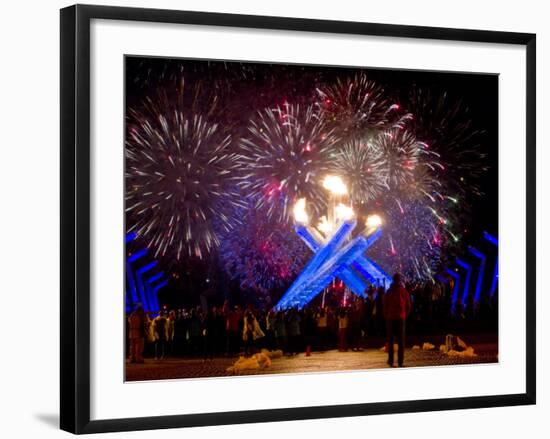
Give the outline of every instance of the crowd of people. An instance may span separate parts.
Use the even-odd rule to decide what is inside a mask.
[[[168,356],[202,358],[206,360],[219,356],[251,355],[261,349],[280,350],[287,355],[295,355],[301,352],[322,351],[333,349],[359,351],[367,347],[377,347],[386,340],[390,347],[388,362],[393,364],[393,342],[399,344],[398,365],[403,365],[403,349],[405,341],[405,325],[409,334],[420,335],[436,331],[442,334],[454,330],[475,326],[477,321],[489,326],[496,313],[496,303],[485,300],[480,303],[452,304],[451,291],[442,284],[430,282],[423,284],[405,284],[397,273],[387,293],[383,287],[369,287],[364,298],[350,297],[345,304],[310,304],[300,309],[292,308],[281,311],[271,309],[259,310],[250,306],[230,305],[228,301],[219,307],[162,310],[155,314],[146,312],[139,306],[128,316],[127,324],[129,358],[131,362],[143,362],[143,356],[162,359]]]

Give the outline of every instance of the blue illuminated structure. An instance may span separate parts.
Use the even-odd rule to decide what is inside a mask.
[[[126,261],[126,274],[130,291],[132,302],[134,305],[140,301],[138,297],[138,293],[133,273],[132,264],[142,258],[147,254],[147,250],[142,249],[136,252],[129,256]],[[128,234],[125,241],[128,242]],[[143,303],[144,308],[147,305]],[[134,236],[132,239],[136,238]]]
[[[490,297],[492,298],[493,297],[496,290],[497,283],[498,279],[499,268],[498,247],[499,243],[497,238],[491,234],[485,231],[484,234],[484,238],[489,242],[494,245],[497,249],[497,256],[495,262],[494,272],[490,291]]]
[[[130,262],[131,263],[136,261],[144,256],[148,253],[146,249],[142,249],[137,251],[128,257],[128,262]]]
[[[276,311],[292,307],[300,308],[309,302],[327,286],[336,277],[340,278],[356,295],[363,297],[367,285],[363,277],[370,283],[375,283],[382,279],[384,283],[389,285],[390,277],[378,266],[364,255],[365,251],[381,236],[381,229],[377,229],[367,237],[361,235],[351,239],[351,234],[357,224],[355,220],[346,220],[339,224],[335,232],[326,242],[316,230],[301,224],[295,227],[296,232],[314,253],[314,255],[275,307]]]
[[[494,245],[498,247],[499,243],[497,238],[488,232],[486,230],[484,233],[484,238]]]
[[[150,306],[154,312],[160,309],[157,296],[154,287],[154,283],[162,278],[164,274],[163,272],[160,272],[146,279],[145,280],[145,287],[147,290],[150,303]]]
[[[164,280],[159,283],[153,286],[152,287],[152,294],[155,298],[156,301],[157,299],[157,310],[159,309],[157,297],[158,291],[168,284],[168,280]]]
[[[153,302],[149,296],[149,291],[147,290],[143,280],[143,275],[158,265],[157,261],[153,261],[138,269],[135,274],[137,286],[138,286],[138,290],[140,294],[144,308],[148,310],[155,311]]]
[[[454,280],[453,294],[452,299],[452,306],[451,310],[454,315],[456,304],[456,302],[458,297],[458,293],[460,286],[460,278],[459,274],[452,270],[448,268],[447,267],[446,271]]]
[[[372,260],[363,254],[362,254],[352,263],[352,267],[362,274],[372,285],[379,286],[383,286],[387,291],[392,281],[391,277],[377,264]]]
[[[471,277],[472,270],[472,266],[468,263],[461,259],[457,257],[456,260],[457,264],[466,271],[466,275],[463,292],[461,300],[462,305],[465,306],[466,304],[466,298],[468,297]]]
[[[136,233],[132,232],[128,233],[127,233],[125,237],[125,242],[126,244],[136,239],[137,236]]]
[[[347,268],[341,273],[340,277],[351,290],[357,295],[363,297],[365,296],[364,291],[366,286],[363,280],[351,268]],[[317,233],[315,229],[310,229],[302,225],[300,225],[295,228],[297,233],[314,253],[318,251],[322,244],[323,238]]]
[[[126,266],[126,274],[129,288],[132,299],[132,301],[135,305],[139,300],[137,294],[136,286],[135,283],[130,262],[127,259]]]
[[[141,303],[145,311],[159,311],[159,306],[156,292],[169,282],[162,280],[163,274],[162,272],[155,274],[148,278],[144,275],[159,264],[155,261],[149,262],[138,268],[134,268],[140,263],[145,263],[144,259],[148,254],[148,249],[138,249],[126,258],[126,273],[128,284],[128,290],[126,296],[126,306],[127,310],[131,310],[137,303]],[[126,244],[135,240],[137,236],[134,232],[126,234],[125,239]],[[153,285],[160,280],[160,283]]]
[[[146,280],[147,285],[148,284],[151,284],[155,282],[161,278],[162,278],[164,274],[163,272],[159,272]]]
[[[333,235],[330,241],[323,246],[319,247],[316,253],[293,283],[279,302],[275,308],[279,310],[298,305],[302,306],[307,302],[305,297],[300,297],[300,293],[304,284],[310,283],[311,279],[319,269],[319,268],[344,242],[356,225],[356,221],[353,220],[342,223]],[[313,232],[309,232],[305,226],[301,225],[297,225],[295,229],[297,234],[305,241],[308,242],[310,236],[314,236]]]
[[[480,262],[477,279],[475,291],[474,302],[479,303],[483,279],[485,270],[486,260],[486,256],[474,247],[469,246],[470,253],[480,260]]]
[[[479,261],[479,265],[477,273],[477,279],[475,285],[474,304],[479,304],[482,294],[487,294],[482,291],[486,275],[487,262],[488,256],[473,246],[468,246],[468,252]],[[465,306],[466,299],[469,295],[470,286],[473,269],[473,265],[461,258],[456,258],[457,265],[466,272],[463,280],[464,286],[461,301],[462,305]],[[484,238],[497,249],[497,255],[495,259],[495,265],[489,295],[492,298],[496,290],[498,279],[498,239],[494,236],[487,232],[483,232]],[[444,271],[453,278],[455,282],[453,290],[452,305],[452,313],[454,314],[460,288],[461,276],[456,272],[448,268]]]

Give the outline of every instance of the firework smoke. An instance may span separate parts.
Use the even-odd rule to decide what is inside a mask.
[[[296,239],[292,226],[278,221],[267,221],[264,215],[252,208],[248,210],[241,224],[233,232],[223,234],[220,249],[220,257],[223,267],[230,278],[239,282],[241,288],[253,290],[265,296],[275,289],[286,288],[303,267],[310,253],[301,240]]]

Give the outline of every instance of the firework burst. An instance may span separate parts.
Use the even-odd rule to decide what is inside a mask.
[[[370,140],[362,140],[354,139],[344,144],[335,154],[334,167],[334,172],[345,177],[350,189],[351,200],[353,204],[363,204],[375,199],[388,189],[388,184],[389,170],[387,161],[381,150],[373,146]]]
[[[449,190],[445,167],[439,161],[439,155],[429,148],[428,144],[417,139],[411,130],[400,130],[380,139],[385,145],[384,150],[388,153],[390,170],[390,189],[380,201],[389,219],[388,234],[385,238],[387,251],[385,261],[387,266],[406,273],[409,278],[430,279],[443,261],[445,255],[449,257],[459,238],[453,230],[457,223],[457,201],[447,195]]]
[[[236,154],[231,152],[231,138],[220,133],[217,125],[209,123],[200,115],[187,116],[185,112],[172,105],[165,105],[148,99],[141,110],[130,110],[126,145],[127,185],[126,207],[129,229],[143,237],[154,251],[155,256],[166,255],[179,259],[184,255],[203,257],[219,244],[219,237],[212,224],[219,223],[222,230],[230,230],[236,220],[232,214],[234,206],[241,206],[239,194],[234,189],[234,172],[238,164]]]
[[[345,138],[365,134],[372,130],[379,130],[391,127],[400,127],[410,118],[410,114],[401,114],[399,105],[391,100],[379,84],[371,80],[362,72],[352,77],[345,79],[339,79],[334,83],[317,88],[318,104],[322,114],[332,128],[336,129],[340,136]]]
[[[487,160],[487,154],[482,146],[485,132],[475,128],[469,116],[469,111],[460,100],[454,100],[446,93],[436,93],[420,88],[414,88],[410,93],[408,101],[408,110],[414,113],[414,119],[411,124],[411,128],[417,137],[424,140],[431,150],[438,158],[441,168],[445,170],[446,180],[450,191],[463,195],[471,193],[480,196],[482,192],[479,184],[480,178],[488,171]]]
[[[336,161],[340,174],[346,177],[350,189],[349,194],[351,200],[357,207],[358,213],[363,216],[374,214],[382,215],[385,219],[384,234],[374,249],[373,255],[387,270],[400,271],[412,278],[430,278],[437,263],[441,262],[441,248],[455,239],[449,239],[454,236],[449,228],[453,212],[452,208],[456,206],[446,194],[446,184],[442,174],[444,167],[438,162],[439,156],[428,148],[427,144],[418,140],[412,131],[404,128],[393,128],[380,131],[369,137],[367,141],[352,141],[342,147]]]
[[[407,130],[399,129],[390,129],[382,132],[373,138],[372,148],[377,151],[383,158],[387,167],[388,177],[388,184],[392,190],[399,188],[407,188],[415,179],[418,166],[421,162],[423,149],[423,144],[417,140],[413,133]]]
[[[327,127],[312,106],[304,107],[287,104],[282,107],[264,110],[257,113],[257,117],[251,121],[248,134],[241,142],[240,164],[242,171],[239,185],[255,202],[254,207],[266,212],[267,218],[274,218],[286,222],[290,219],[292,206],[297,199],[304,197],[312,201],[317,212],[321,211],[326,204],[325,194],[319,182],[331,168],[331,153],[337,139]]]

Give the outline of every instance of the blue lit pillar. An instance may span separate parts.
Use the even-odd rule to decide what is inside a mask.
[[[277,306],[278,309],[283,309],[287,307],[288,300],[296,295],[296,291],[300,288],[303,283],[308,281],[312,275],[330,255],[334,254],[334,253],[348,237],[356,226],[356,221],[350,220],[342,223],[328,242],[318,250],[307,264],[303,270],[298,276],[287,291]],[[307,230],[304,226],[298,225],[296,228],[296,233],[300,236],[305,235]]]
[[[154,292],[154,288],[153,284],[157,281],[162,278],[164,274],[163,272],[160,272],[145,280],[145,286],[149,293],[148,296],[150,300],[152,311],[157,311],[160,309],[157,296]]]
[[[351,234],[356,225],[356,220],[349,220],[341,223],[334,234],[325,240],[316,230],[300,224],[295,227],[296,232],[314,253],[311,259],[275,307],[276,311],[295,306],[302,307],[310,301],[336,277],[340,278],[355,294],[363,297],[366,286],[364,278],[372,283],[390,283],[390,277],[377,265],[363,254],[382,234],[380,227],[367,237],[359,235],[351,240]],[[348,244],[343,244],[349,240]]]
[[[352,263],[353,268],[354,268],[369,279],[373,279],[370,281],[375,285],[379,286],[383,286],[387,291],[392,281],[391,277],[377,264],[371,259],[364,255],[359,255],[357,259]],[[379,285],[382,280],[383,285]]]
[[[343,279],[345,272],[349,272],[351,265],[355,261],[378,239],[382,230],[378,229],[368,237],[358,236],[341,248],[341,246],[332,246],[334,237],[323,247],[319,250],[317,254],[325,249],[329,248],[328,256],[324,258],[324,262],[311,271],[303,270],[302,275],[306,277],[299,283],[295,282],[276,307],[276,309],[282,309],[294,306],[302,307],[311,300],[336,277]]]
[[[158,296],[158,291],[168,284],[168,280],[164,280],[159,283],[155,285],[152,286],[152,294],[156,299]],[[157,308],[160,309],[158,306],[158,301],[157,304]]]
[[[142,258],[147,254],[147,249],[141,249],[130,255],[126,260],[126,274],[131,295],[133,304],[135,304],[141,300],[138,297],[138,291],[137,291],[135,279],[132,267],[132,264]],[[142,303],[143,307],[147,310],[147,303]]]
[[[454,280],[453,294],[452,299],[452,304],[451,309],[453,315],[455,312],[456,302],[458,297],[458,293],[460,286],[460,276],[454,271],[448,268],[447,267],[446,271]]]
[[[157,265],[157,261],[153,261],[142,267],[136,270],[136,281],[140,295],[143,301],[145,309],[153,311],[151,302],[150,298],[147,298],[148,292],[145,287],[142,276],[147,272],[152,269]]]
[[[464,287],[461,302],[463,306],[463,308],[466,304],[466,298],[468,297],[472,268],[472,266],[463,260],[459,258],[456,258],[456,261],[459,266],[465,270],[466,270],[466,275]]]
[[[360,276],[350,268],[346,268],[339,276],[346,285],[351,289],[353,293],[360,297],[365,297],[366,284]],[[322,244],[323,238],[317,233],[315,229],[301,225],[297,227],[298,234],[310,249],[315,253],[318,251]]]
[[[290,304],[294,306],[302,307],[315,297],[318,293],[330,283],[334,277],[339,277],[342,271],[350,265],[352,260],[356,258],[359,254],[368,248],[368,242],[366,238],[362,237],[357,237],[325,262],[307,281],[302,283],[295,291]]]
[[[491,234],[485,231],[484,234],[484,238],[489,242],[495,246],[497,250],[497,255],[495,263],[494,271],[490,292],[490,297],[492,298],[496,290],[499,272],[499,268],[498,247],[499,243],[497,238]]]
[[[486,256],[482,253],[473,247],[469,245],[469,250],[474,256],[480,260],[480,262],[477,279],[474,299],[475,303],[479,303],[484,274],[486,262]]]

